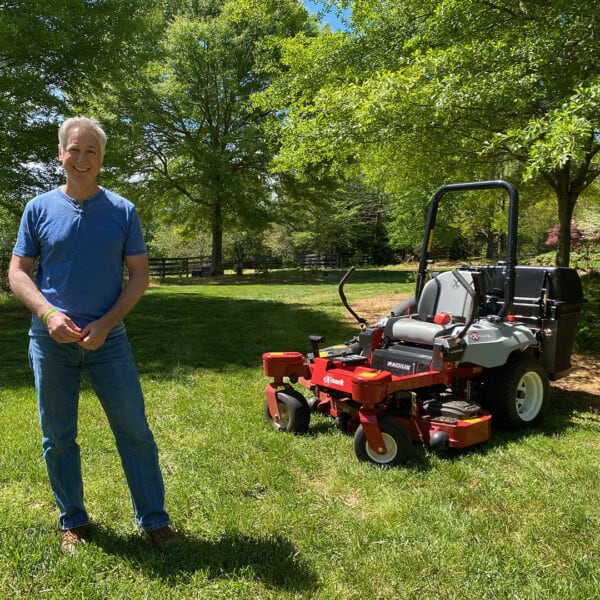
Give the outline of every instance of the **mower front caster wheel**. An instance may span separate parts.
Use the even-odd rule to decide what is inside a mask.
[[[368,443],[362,423],[357,429],[354,436],[354,448],[356,456],[359,460],[373,463],[380,466],[394,466],[406,464],[409,460],[412,452],[412,443],[407,430],[400,422],[391,417],[382,417],[378,422],[386,448],[385,454],[379,454],[372,449]]]
[[[264,409],[265,419],[270,422],[275,430],[292,433],[302,434],[308,431],[310,420],[310,409],[306,399],[299,393],[294,390],[278,391],[276,395],[279,414],[279,419],[275,419],[271,416],[267,402],[265,400]]]

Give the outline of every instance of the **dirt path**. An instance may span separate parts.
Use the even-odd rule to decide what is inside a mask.
[[[569,402],[576,410],[593,412],[600,415],[600,356],[592,354],[574,354],[571,361],[574,368],[568,376],[551,383],[554,395]],[[380,317],[385,314],[403,299],[396,294],[389,294],[360,300],[352,302],[352,306],[358,315],[367,319],[368,323],[373,323]],[[348,315],[349,319],[353,321],[352,316]]]

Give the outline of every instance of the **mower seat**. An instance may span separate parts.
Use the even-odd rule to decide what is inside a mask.
[[[465,323],[472,316],[474,299],[451,271],[440,274],[427,282],[422,291],[417,307],[417,315],[399,317],[388,319],[384,331],[384,337],[393,342],[400,342],[411,343],[428,346],[433,346],[434,338],[452,330],[458,323]],[[439,324],[434,321],[435,316],[446,312],[449,316],[444,324]],[[459,272],[469,285],[473,285],[472,274],[468,271]]]

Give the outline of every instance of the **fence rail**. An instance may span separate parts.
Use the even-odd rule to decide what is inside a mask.
[[[339,254],[319,254],[315,253],[313,254],[308,254],[303,257],[301,261],[301,266],[304,268],[340,268],[341,258]]]
[[[223,266],[225,270],[238,270],[257,269],[261,270],[285,267],[297,267],[308,269],[340,268],[349,263],[364,265],[369,264],[370,257],[365,256],[358,260],[351,261],[339,254],[323,253],[311,253],[286,264],[280,259],[264,258],[243,261],[241,264],[235,261],[226,261]],[[201,256],[197,257],[149,257],[150,275],[163,278],[168,276],[191,277],[200,277],[209,275],[211,271],[211,256]]]
[[[210,273],[211,267],[210,260],[203,257],[194,258],[180,257],[169,258],[165,257],[150,257],[149,261],[150,275],[164,277],[171,275],[186,276],[184,277],[195,276],[201,276]]]

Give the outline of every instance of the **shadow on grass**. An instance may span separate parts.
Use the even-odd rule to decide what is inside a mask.
[[[413,441],[411,458],[409,464],[398,468],[421,472],[427,472],[432,468],[434,456],[441,460],[458,461],[477,455],[484,456],[509,444],[535,436],[556,436],[572,428],[586,428],[597,433],[600,429],[600,395],[579,391],[569,391],[553,388],[548,412],[543,423],[537,427],[514,430],[494,425],[492,420],[492,436],[490,440],[477,445],[464,448],[450,448],[436,453],[423,443]],[[339,429],[334,420],[323,416],[316,419],[311,415],[311,425],[306,435],[312,438],[318,444],[318,438]],[[349,460],[356,459],[352,449],[354,431],[347,431]],[[573,420],[577,415],[578,421]],[[582,418],[581,413],[586,413]],[[374,468],[380,468],[373,464]]]
[[[33,377],[29,367],[27,355],[29,342],[28,331],[31,320],[31,315],[27,309],[15,301],[8,306],[0,306],[0,389],[29,385],[33,386]]]
[[[183,369],[207,369],[217,372],[238,368],[261,368],[262,354],[268,351],[294,350],[305,352],[310,351],[309,334],[316,333],[325,336],[334,343],[350,339],[359,329],[321,312],[285,303],[221,297],[161,293],[146,295],[127,321],[127,329],[140,372],[156,378],[168,379]]]
[[[102,548],[106,553],[123,557],[149,577],[159,578],[173,584],[189,577],[200,570],[206,572],[209,580],[234,579],[260,581],[267,587],[301,593],[309,593],[318,587],[318,578],[293,544],[282,535],[252,537],[238,533],[226,533],[219,539],[200,539],[185,533],[182,544],[162,552],[154,549],[142,535],[128,536],[119,536],[109,529],[94,525],[92,543]]]
[[[358,328],[326,315],[322,312],[280,302],[239,299],[232,297],[209,297],[193,294],[161,293],[145,295],[126,320],[126,327],[140,373],[166,380],[181,376],[182,370],[207,369],[217,372],[238,368],[261,368],[262,354],[267,351],[294,350],[305,352],[310,351],[309,334],[317,333],[336,343],[349,339],[358,332]],[[33,381],[27,358],[30,316],[25,310],[11,315],[1,315],[0,340],[0,389],[23,385],[32,385]]]
[[[317,284],[336,285],[346,273],[347,269],[307,269],[305,270],[288,270],[272,271],[262,274],[228,275],[202,278],[192,277],[169,277],[159,280],[161,286],[178,285],[212,285],[216,286],[223,285],[278,285],[282,284],[289,285]],[[354,283],[395,283],[402,284],[416,281],[417,265],[412,270],[386,270],[362,268],[357,269],[349,278],[347,285],[350,286]]]

